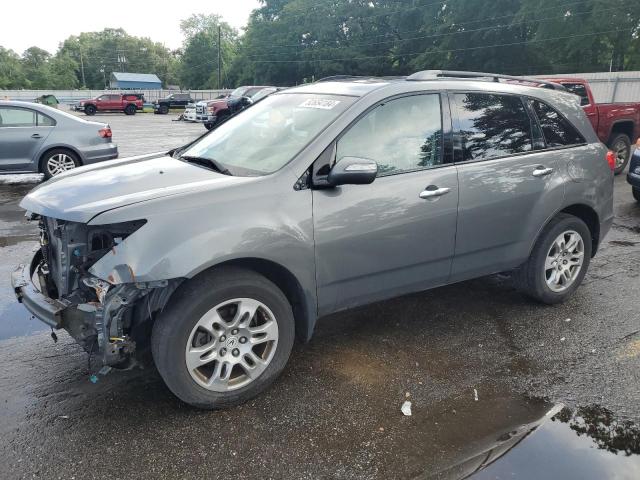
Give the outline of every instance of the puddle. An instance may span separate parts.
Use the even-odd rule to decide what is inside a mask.
[[[0,237],[0,247],[4,247],[17,244],[22,242],[29,241],[34,241],[38,239],[38,236],[35,234],[26,234],[24,235],[16,235],[12,236]]]
[[[542,421],[539,425],[529,425],[519,431],[515,431],[513,437],[501,444],[498,439],[495,447],[488,450],[485,457],[481,458],[476,470],[465,472],[474,479],[558,479],[600,480],[605,478],[626,479],[640,479],[640,427],[629,421],[618,420],[611,411],[595,405],[584,407],[579,407],[575,412],[565,407],[546,421]],[[461,478],[444,475],[437,478]]]
[[[36,319],[32,319],[30,314],[23,305],[16,302],[10,303],[0,310],[0,340],[16,337],[29,335],[37,332],[50,330],[48,326],[42,322]]]

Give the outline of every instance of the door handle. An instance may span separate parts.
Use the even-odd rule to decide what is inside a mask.
[[[38,139],[42,138],[41,134],[35,133],[31,135],[31,138]]]
[[[536,177],[542,177],[550,174],[554,171],[553,168],[549,168],[542,166],[538,166],[533,172],[533,176]]]
[[[450,188],[443,187],[443,188],[430,189],[426,189],[422,191],[418,196],[422,199],[426,199],[443,196],[444,195],[450,192]]]

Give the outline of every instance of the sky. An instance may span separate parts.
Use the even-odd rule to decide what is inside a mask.
[[[259,6],[258,0],[182,0],[175,2],[160,0],[111,0],[107,2],[68,0],[2,0],[0,8],[2,20],[0,31],[0,46],[13,50],[20,54],[30,46],[38,46],[53,54],[58,49],[58,44],[71,35],[76,35],[84,31],[100,31],[107,27],[112,28],[122,28],[130,35],[150,38],[172,49],[178,48],[183,41],[179,26],[180,21],[194,13],[217,14],[234,27],[240,28],[246,25],[250,12]]]

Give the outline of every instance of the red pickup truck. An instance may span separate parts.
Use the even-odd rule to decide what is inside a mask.
[[[127,115],[133,115],[139,110],[143,110],[144,97],[140,94],[126,94],[104,94],[92,99],[82,100],[75,106],[75,110],[83,111],[87,115],[93,115],[98,111],[118,111],[123,112]]]
[[[640,138],[640,103],[596,103],[591,89],[587,81],[579,78],[547,78],[546,80],[562,84],[567,90],[579,96],[581,100],[581,104],[601,141],[607,145],[616,155],[616,164],[615,173],[619,174],[624,170],[631,156],[633,143]]]

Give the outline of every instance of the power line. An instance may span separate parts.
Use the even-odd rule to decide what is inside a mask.
[[[518,26],[530,24],[532,22],[525,21],[508,24],[490,26],[469,30],[465,30],[418,36],[401,39],[393,39],[379,42],[361,43],[349,43],[337,48],[347,48],[389,44],[394,44],[416,40],[420,40],[438,38],[453,35],[459,35],[469,33],[475,33],[483,31],[498,29],[511,28]],[[278,56],[291,55],[291,53],[284,53],[280,54],[270,53],[257,54],[247,55],[248,58],[270,56]],[[536,19],[537,24],[562,19],[559,17],[546,17],[548,18]],[[315,44],[308,47],[302,45],[298,45],[299,48],[303,48],[307,51],[317,48]],[[592,12],[581,12],[572,15],[577,16],[589,14]],[[603,12],[618,10],[618,8],[612,8],[600,11]]]
[[[441,53],[451,53],[484,49],[489,48],[496,48],[509,46],[522,45],[574,38],[586,37],[610,33],[632,31],[631,29],[615,30],[602,31],[585,34],[580,34],[555,37],[544,39],[505,43],[464,48],[418,52],[406,53],[401,53],[396,56],[406,56],[431,55]],[[324,62],[351,61],[383,58],[387,58],[390,56],[388,55],[381,55],[341,58],[323,59],[287,60],[254,60],[253,63],[303,63]]]

